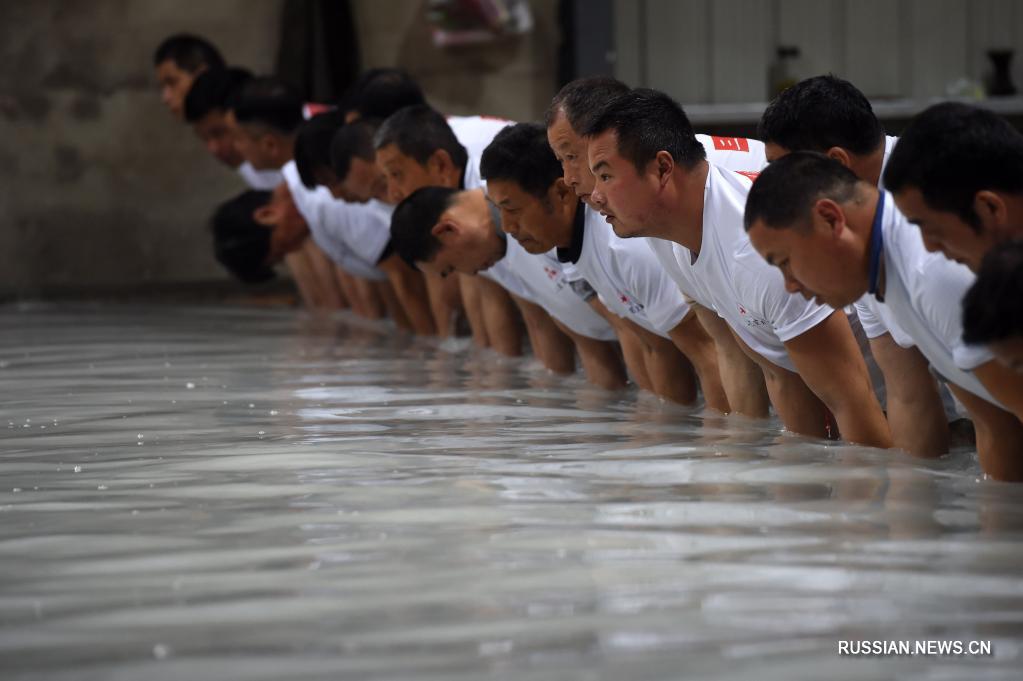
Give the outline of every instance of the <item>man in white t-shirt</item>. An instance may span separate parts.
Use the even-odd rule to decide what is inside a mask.
[[[803,80],[783,92],[767,107],[759,124],[758,133],[765,142],[768,160],[773,161],[793,151],[814,151],[824,154],[848,167],[862,180],[882,187],[882,174],[899,138],[886,135],[867,98],[852,83],[827,74]],[[948,418],[957,418],[948,391],[941,388],[930,371],[927,361],[916,347],[902,347],[876,318],[867,303],[857,302],[854,307],[873,356],[884,377],[887,415],[895,445],[917,456],[937,456],[947,453],[949,448]]]
[[[586,300],[614,326],[625,351],[627,361],[638,385],[681,403],[691,403],[695,396],[695,385],[688,357],[698,374],[708,407],[727,413],[729,405],[722,388],[715,346],[670,278],[661,270],[654,256],[642,241],[619,239],[599,214],[583,205],[563,179],[561,166],[549,147],[544,126],[524,122],[501,131],[483,154],[480,173],[486,178],[491,199],[501,213],[503,227],[532,257],[558,260],[583,293],[596,292]]]
[[[1023,240],[1013,240],[998,245],[988,252],[983,259],[975,282],[963,299],[963,340],[970,345],[985,345],[1004,365],[1018,373],[1023,373]]]
[[[752,242],[766,261],[780,268],[789,290],[840,307],[861,299],[903,348],[914,344],[948,383],[974,419],[981,464],[986,473],[1003,480],[1023,480],[1023,426],[1011,401],[1022,393],[1023,379],[996,361],[986,348],[969,346],[963,342],[960,302],[975,278],[967,268],[925,250],[919,231],[898,211],[890,194],[862,180],[840,163],[814,152],[795,152],[775,161],[763,172],[749,194],[744,221]]]
[[[153,65],[158,83],[162,102],[178,120],[183,120],[185,99],[196,78],[203,72],[212,68],[225,68],[225,61],[220,53],[212,43],[199,36],[181,33],[170,36],[163,40],[154,52]]]
[[[478,116],[445,118],[442,114],[425,105],[403,108],[383,122],[374,137],[377,164],[386,176],[389,196],[392,202],[399,202],[418,189],[431,186],[458,189],[474,189],[482,186],[479,176],[479,156],[499,130],[512,122]],[[521,355],[520,313],[531,336],[547,337],[551,344],[564,346],[553,323],[527,306],[517,305],[510,296],[522,292],[508,289],[488,275],[479,277],[461,274],[441,280],[428,272],[427,280],[449,297],[454,293],[464,308],[476,346],[489,347],[509,356]]]
[[[230,105],[240,90],[252,77],[250,73],[242,68],[207,68],[196,77],[184,100],[184,116],[211,155],[223,164],[235,170],[251,189],[272,191],[282,180],[280,172],[273,169],[256,170],[237,149],[235,129]]]
[[[886,447],[891,445],[890,429],[872,389],[865,362],[844,313],[787,293],[783,279],[754,252],[741,225],[745,200],[752,183],[748,176],[707,164],[704,146],[697,140],[681,107],[664,93],[638,88],[607,103],[580,132],[589,138],[588,162],[596,180],[592,198],[621,237],[648,236],[676,242],[671,261],[660,260],[682,289],[700,304],[717,311],[763,369],[772,403],[788,429],[804,434],[825,435],[828,409],[833,414],[842,437],[856,443]]]
[[[334,200],[328,191],[303,175],[297,156],[323,144],[327,144],[341,122],[342,112],[330,111],[303,122],[301,100],[284,85],[273,78],[256,78],[245,85],[234,104],[234,116],[238,130],[239,149],[256,168],[280,168],[292,200],[307,223],[313,240],[329,261],[334,288],[343,292],[356,312],[374,318],[389,312],[399,326],[427,336],[436,332],[422,288],[422,277],[387,251],[387,212],[379,206],[355,206]]]
[[[555,257],[539,257],[528,254],[514,239],[508,239],[502,230],[500,213],[486,198],[482,189],[462,190],[428,187],[416,191],[396,208],[392,226],[396,251],[419,267],[445,277],[457,272],[489,276],[510,291],[517,304],[539,308],[553,319],[563,339],[531,337],[536,355],[549,369],[558,373],[572,373],[575,369],[575,354],[577,350],[588,380],[609,390],[625,386],[625,374],[614,344],[614,330],[577,293]]]
[[[935,105],[916,116],[907,127],[884,172],[884,179],[902,213],[921,230],[925,246],[969,267],[976,272],[984,255],[999,243],[1023,237],[1023,134],[995,112],[961,103],[947,102]]]
[[[590,198],[595,180],[587,164],[587,141],[576,131],[607,101],[630,91],[629,87],[616,79],[605,77],[591,77],[572,81],[561,89],[553,99],[545,115],[548,143],[562,167],[564,183],[589,207],[593,207]],[[749,417],[762,418],[767,416],[770,407],[762,370],[742,351],[728,326],[715,311],[704,307],[687,298],[705,330],[712,336],[717,350],[719,369],[730,410]],[[628,334],[622,337],[623,349],[629,357],[631,343]],[[747,152],[738,151],[732,160],[740,159]],[[650,247],[658,240],[645,240]],[[630,368],[637,364],[641,366],[643,362],[634,362]]]

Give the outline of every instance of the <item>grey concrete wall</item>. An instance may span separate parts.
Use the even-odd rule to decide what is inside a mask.
[[[209,158],[189,128],[172,120],[159,101],[151,64],[152,49],[168,34],[184,30],[204,35],[218,45],[229,62],[267,73],[275,63],[282,0],[218,0],[203,2],[176,0],[0,0],[0,299],[76,291],[134,291],[151,286],[227,279],[212,257],[206,222],[214,206],[244,187],[235,175]],[[433,48],[424,17],[424,0],[352,0],[364,67],[399,65],[419,77],[432,103],[448,113],[484,113],[525,120],[541,115],[554,91],[557,33],[555,0],[533,0],[536,28],[533,34],[496,45],[448,50]]]
[[[418,79],[433,106],[449,114],[489,114],[524,121],[538,118],[547,107],[556,89],[556,52],[558,45],[557,0],[531,0],[535,26],[530,34],[492,44],[438,49],[432,43],[422,0],[352,0],[364,67],[403,67]]]
[[[233,172],[210,159],[190,129],[172,119],[159,102],[151,62],[152,51],[164,36],[184,29],[204,35],[220,47],[227,60],[262,72],[271,69],[276,55],[281,0],[219,0],[199,3],[176,0],[35,0],[0,3],[0,297],[26,297],[57,289],[135,287],[153,283],[223,279],[225,275],[213,259],[205,222],[213,206],[244,187]]]

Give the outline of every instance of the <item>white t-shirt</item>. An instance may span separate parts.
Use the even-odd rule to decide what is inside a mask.
[[[386,280],[386,274],[376,266],[391,239],[390,222],[394,207],[374,199],[364,203],[352,203],[334,199],[318,204],[322,228],[327,246],[320,246],[332,260],[353,275],[376,281]]]
[[[479,166],[483,152],[500,130],[515,123],[508,120],[484,116],[449,116],[447,121],[459,143],[466,148],[468,156],[463,181],[463,189],[485,188],[485,183],[481,178]]]
[[[752,173],[752,180],[767,164],[765,146],[763,142],[753,139],[737,137],[725,137],[696,134],[696,138],[704,147],[708,162],[719,167],[741,173]]]
[[[247,160],[236,168],[236,172],[240,175],[249,188],[254,190],[271,191],[279,185],[283,180],[281,172],[277,170],[256,170]]]
[[[690,308],[673,282],[661,269],[643,238],[625,239],[618,237],[602,215],[580,203],[573,232],[573,242],[568,248],[556,250],[559,260],[567,264],[571,263],[566,279],[570,282],[581,278],[591,286],[607,309],[620,317],[629,319],[651,332],[666,338],[688,313]]]
[[[967,345],[962,341],[961,300],[975,280],[975,276],[967,267],[949,260],[939,253],[930,253],[926,251],[918,228],[907,221],[894,204],[891,195],[886,193],[882,225],[885,273],[884,303],[880,303],[873,295],[867,294],[860,299],[873,313],[900,346],[910,347],[915,345],[937,371],[949,381],[988,401],[1001,406],[972,373],[973,369],[992,360],[993,356],[987,348]]]
[[[753,182],[746,176],[710,164],[706,183],[703,216],[703,234],[699,257],[694,261],[689,250],[677,243],[656,239],[649,239],[650,246],[665,270],[689,298],[717,312],[754,351],[781,367],[796,371],[784,344],[819,324],[834,312],[831,307],[814,303],[787,291],[780,271],[766,262],[753,248],[744,230],[743,219],[746,197]]]
[[[334,199],[326,187],[319,186],[311,190],[303,185],[294,162],[290,160],[281,170],[297,209],[305,220],[315,243],[334,262],[353,275],[377,281],[385,280],[387,276],[376,267],[380,255],[390,240],[390,215],[394,208],[377,201],[372,201],[365,204],[351,204]]]
[[[536,303],[542,307],[553,317],[578,334],[600,340],[615,340],[615,332],[605,319],[595,312],[592,307],[575,292],[569,279],[565,276],[562,263],[557,259],[556,249],[537,255],[530,254],[513,238],[508,237],[505,257],[501,260],[507,263],[525,285]]]
[[[870,307],[862,299],[854,304],[857,315],[868,339],[876,338],[888,332],[887,328],[874,314]],[[898,141],[898,137],[892,136],[886,136],[881,171],[878,187],[884,190],[883,175],[892,152]]]

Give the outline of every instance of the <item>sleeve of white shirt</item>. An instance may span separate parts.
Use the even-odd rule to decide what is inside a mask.
[[[855,312],[867,338],[871,339],[879,337],[889,332],[883,321],[872,311],[867,303],[863,300],[859,300],[854,303]]]
[[[631,240],[610,244],[611,250],[624,250],[623,255],[615,259],[624,270],[622,274],[633,293],[644,306],[644,313],[654,327],[662,333],[666,333],[675,328],[689,312],[690,307],[675,283],[661,267],[653,251],[647,246]]]
[[[742,276],[742,280],[735,283],[744,297],[757,302],[763,315],[772,325],[776,335],[784,343],[796,338],[826,320],[835,310],[829,306],[818,304],[786,290],[783,276],[777,268],[768,264],[748,242],[735,253],[737,277]]]
[[[340,240],[354,256],[371,266],[375,266],[390,240],[390,216],[392,209],[384,204],[374,201],[363,204],[349,203],[338,200],[323,202],[322,213],[323,230],[329,234],[330,238]]]

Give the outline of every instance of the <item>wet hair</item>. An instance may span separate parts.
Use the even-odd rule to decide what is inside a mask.
[[[385,119],[402,108],[427,104],[419,84],[404,70],[392,68],[377,68],[363,72],[345,96],[345,108],[356,112],[360,118],[373,118],[381,120]]]
[[[267,262],[269,256],[272,230],[256,222],[253,217],[254,211],[270,202],[272,192],[248,190],[218,206],[211,219],[210,224],[214,239],[214,254],[217,261],[239,280],[246,283],[259,283],[272,279],[275,275],[273,268]]]
[[[405,262],[414,267],[416,262],[430,262],[441,248],[441,242],[432,232],[433,228],[439,221],[442,214],[450,207],[459,191],[454,189],[439,187],[424,187],[415,191],[399,203],[392,214],[391,225],[391,243],[394,249]]]
[[[153,61],[154,67],[166,61],[170,60],[179,68],[189,73],[194,74],[206,68],[225,68],[225,62],[220,53],[214,45],[204,38],[190,34],[182,33],[173,35],[162,41],[154,52]]]
[[[781,92],[767,107],[758,125],[758,137],[766,143],[773,143],[789,151],[817,151],[824,152],[833,147],[840,147],[858,155],[870,154],[884,142],[884,130],[877,118],[868,99],[852,83],[829,74],[806,79]]]
[[[983,189],[1017,194],[1023,193],[1023,135],[1001,117],[991,111],[959,103],[942,103],[929,108],[915,117],[908,126],[891,155],[884,173],[885,188],[894,193],[911,188],[918,189],[929,206],[936,210],[954,213],[977,231],[980,227],[980,220],[974,209],[975,194]]]
[[[303,120],[303,103],[299,95],[289,86],[282,81],[272,76],[260,76],[249,79],[238,91],[232,102],[235,118],[239,124],[262,126],[282,135],[293,134]]]
[[[596,110],[583,128],[576,131],[587,137],[594,137],[610,130],[616,133],[619,154],[633,163],[641,173],[660,151],[667,151],[678,165],[689,169],[706,158],[705,149],[696,137],[689,121],[681,106],[666,94],[652,89],[638,88],[605,102]]]
[[[484,151],[481,160],[481,176],[488,181],[499,180],[512,181],[530,195],[546,200],[549,189],[562,175],[562,167],[548,144],[545,127],[537,123],[520,123],[502,129]]]
[[[374,135],[374,147],[378,150],[392,144],[396,146],[400,153],[413,159],[424,167],[436,150],[443,149],[448,153],[457,168],[464,169],[468,160],[468,154],[464,146],[460,143],[443,115],[426,105],[403,108],[386,119]]]
[[[345,111],[335,109],[317,115],[304,122],[299,128],[295,139],[294,152],[294,159],[301,181],[306,188],[314,189],[317,185],[316,173],[322,169],[331,170],[332,167],[330,153],[332,139],[338,130],[344,126]]]
[[[975,281],[962,300],[963,339],[967,344],[976,345],[1023,337],[1023,240],[1014,240],[997,245],[984,256]]]
[[[576,79],[566,84],[554,97],[544,116],[544,126],[549,129],[557,119],[559,113],[563,112],[572,128],[578,132],[589,125],[594,114],[604,103],[630,91],[629,86],[619,80],[606,76],[597,76]]]
[[[350,172],[352,160],[358,158],[370,163],[375,161],[375,151],[373,145],[373,135],[377,126],[372,120],[360,119],[343,126],[335,132],[331,140],[329,152],[331,168],[339,181],[344,181]]]
[[[802,228],[808,219],[812,204],[821,198],[829,198],[839,203],[845,203],[854,197],[859,179],[853,172],[838,161],[817,152],[794,152],[775,161],[762,171],[754,183],[748,195],[744,215],[744,225],[747,232],[758,219],[767,227],[773,229]]]
[[[184,114],[187,122],[195,123],[213,111],[230,109],[244,84],[253,77],[246,69],[236,67],[208,69],[200,73],[191,86],[184,101]]]

